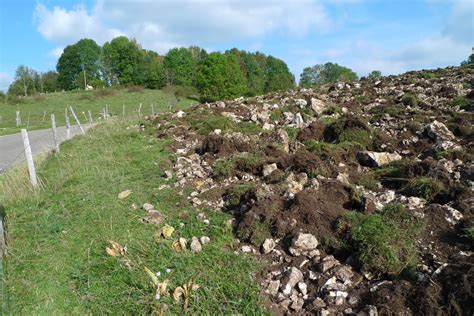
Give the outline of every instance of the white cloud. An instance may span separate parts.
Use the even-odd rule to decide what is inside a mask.
[[[62,55],[64,48],[64,47],[60,46],[62,47],[57,47],[52,50],[51,49],[50,55],[55,58],[57,59]]]
[[[38,30],[44,38],[61,45],[70,44],[84,37],[92,38],[101,44],[119,35],[124,35],[135,38],[146,48],[155,50],[164,54],[168,49],[175,46],[196,44],[202,46],[213,46],[225,41],[234,41],[242,40],[257,41],[270,32],[281,31],[297,36],[312,32],[324,33],[330,30],[332,24],[322,4],[316,0],[305,0],[293,1],[277,0],[261,2],[246,0],[215,0],[193,1],[189,0],[165,1],[140,0],[136,1],[115,0],[99,0],[89,12],[84,6],[77,6],[70,10],[55,6],[51,10],[41,3],[36,6],[35,13]]]
[[[5,73],[0,72],[0,91],[2,91],[6,92],[8,89],[9,85],[13,82],[13,78],[9,75]]]

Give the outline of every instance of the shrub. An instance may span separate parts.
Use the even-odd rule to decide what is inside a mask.
[[[142,93],[144,92],[144,88],[142,86],[132,85],[127,87],[127,91],[130,93]]]
[[[414,107],[415,106],[418,104],[418,100],[416,95],[412,93],[406,93],[402,96],[401,101],[404,105],[409,105]]]
[[[379,275],[386,275],[397,276],[405,270],[415,267],[417,262],[417,252],[414,243],[414,239],[420,232],[423,226],[418,219],[405,210],[400,204],[390,204],[380,213],[366,215],[355,212],[348,212],[339,223],[339,227],[343,227],[349,231],[349,242],[356,252],[356,258],[362,267]]]

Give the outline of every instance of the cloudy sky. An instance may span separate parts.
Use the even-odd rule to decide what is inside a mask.
[[[474,1],[468,0],[210,0],[0,0],[0,89],[5,89],[13,78],[16,67],[21,64],[43,71],[53,69],[64,47],[83,38],[91,38],[102,44],[120,35],[136,38],[144,47],[165,54],[171,47],[197,45],[212,50],[224,51],[233,47],[253,51],[259,51],[285,60],[297,78],[304,67],[329,61],[350,67],[362,76],[375,69],[381,70],[383,74],[396,74],[409,70],[457,65],[469,55],[474,44]]]

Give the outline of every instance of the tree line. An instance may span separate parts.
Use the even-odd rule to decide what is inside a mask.
[[[205,101],[234,98],[240,96],[252,96],[278,90],[295,88],[295,79],[285,62],[277,58],[258,52],[252,53],[234,48],[223,53],[217,52],[209,53],[200,47],[176,48],[170,49],[164,57],[153,51],[143,49],[136,40],[121,36],[114,39],[100,47],[93,39],[83,39],[65,48],[57,63],[56,71],[41,73],[22,65],[16,71],[15,81],[9,87],[8,94],[25,96],[41,92],[50,92],[64,90],[86,89],[90,86],[96,88],[137,85],[152,89],[160,89],[166,86],[178,86],[187,87],[189,91],[195,91]]]
[[[296,86],[294,77],[285,62],[275,57],[258,52],[252,53],[234,48],[223,52],[209,52],[197,46],[174,48],[168,51],[163,57],[154,51],[143,49],[136,40],[121,36],[115,38],[101,46],[91,39],[81,39],[77,43],[67,46],[58,60],[56,70],[42,73],[23,65],[17,68],[14,81],[8,89],[8,94],[25,96],[40,93],[68,90],[136,85],[151,89],[160,89],[166,86],[175,86],[184,87],[187,94],[198,94],[204,102],[243,96],[254,96],[274,91],[291,89]],[[299,81],[299,87],[308,87],[341,81],[348,82],[358,80],[358,76],[352,69],[329,62],[304,68]],[[376,78],[382,75],[380,71],[374,70],[367,77]],[[472,55],[462,64],[470,64],[474,61]]]

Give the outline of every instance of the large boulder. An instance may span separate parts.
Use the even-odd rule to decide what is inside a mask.
[[[429,124],[425,127],[425,132],[428,137],[437,142],[450,141],[454,140],[455,138],[454,134],[446,127],[446,125],[440,122],[435,120],[435,121]]]

